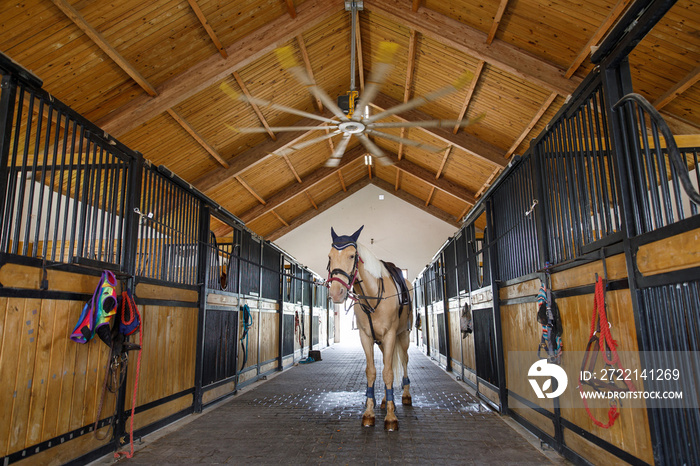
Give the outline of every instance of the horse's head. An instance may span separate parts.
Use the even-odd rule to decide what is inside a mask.
[[[357,241],[363,228],[363,225],[353,234],[349,236],[339,236],[331,227],[332,243],[332,247],[329,253],[328,273],[327,285],[329,288],[329,295],[333,302],[337,304],[344,302],[357,277],[359,256],[357,248]]]

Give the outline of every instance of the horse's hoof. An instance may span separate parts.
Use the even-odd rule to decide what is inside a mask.
[[[399,430],[398,420],[385,420],[384,423],[384,427],[386,431],[395,431]]]
[[[410,395],[403,395],[402,398],[402,404],[407,406],[411,406],[412,404],[412,399]]]
[[[382,410],[386,410],[386,400],[384,400],[381,402],[380,409]]]
[[[371,427],[375,425],[375,416],[363,415],[362,422],[362,426],[365,427]]]

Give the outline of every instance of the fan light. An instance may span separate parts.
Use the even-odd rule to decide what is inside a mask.
[[[367,153],[364,157],[364,161],[365,165],[371,166],[372,164],[372,156],[368,154]]]

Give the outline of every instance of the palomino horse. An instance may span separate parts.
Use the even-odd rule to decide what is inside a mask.
[[[398,420],[396,416],[393,392],[393,381],[400,376],[399,367],[403,368],[402,388],[402,404],[411,406],[411,397],[409,391],[410,381],[407,374],[409,333],[412,322],[411,299],[411,287],[393,264],[380,261],[365,247],[357,241],[363,226],[351,236],[338,236],[331,227],[333,243],[329,254],[328,277],[329,295],[335,304],[343,303],[348,296],[355,302],[354,310],[362,344],[366,357],[366,374],[367,378],[366,407],[362,420],[362,426],[373,426],[375,422],[375,412],[374,384],[376,377],[376,370],[374,362],[374,344],[377,343],[382,351],[384,368],[382,374],[385,385],[385,395],[381,408],[386,406],[385,429],[390,431],[398,430]],[[396,279],[401,280],[407,285],[403,290],[397,285]],[[391,268],[398,271],[397,279],[392,278]]]

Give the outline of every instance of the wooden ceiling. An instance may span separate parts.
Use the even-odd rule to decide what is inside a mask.
[[[445,86],[468,70],[473,78],[457,92],[386,121],[441,119],[484,118],[465,129],[394,129],[386,132],[442,148],[436,153],[382,139],[374,140],[395,164],[364,166],[365,147],[352,142],[338,168],[323,166],[340,135],[282,156],[271,153],[317,136],[324,131],[237,133],[229,127],[320,126],[318,121],[232,99],[223,88],[311,113],[332,115],[279,64],[274,49],[288,45],[318,85],[333,98],[350,90],[350,18],[342,0],[166,0],[105,2],[90,0],[30,0],[0,3],[0,50],[44,80],[44,88],[158,166],[163,164],[237,216],[261,237],[274,240],[372,182],[455,227],[516,153],[521,155],[591,69],[590,53],[627,9],[631,0],[491,0],[365,0],[357,22],[357,81],[361,89],[375,62],[381,41],[399,44],[392,70],[371,108],[374,113]],[[700,8],[694,1],[680,0],[629,57],[636,90],[656,105],[678,135],[700,133]],[[217,225],[216,234],[226,234],[226,225]]]

